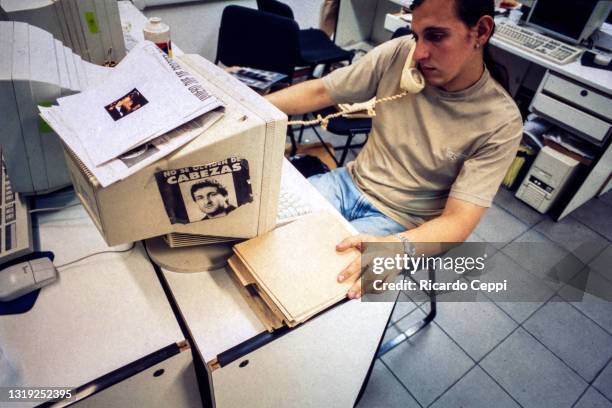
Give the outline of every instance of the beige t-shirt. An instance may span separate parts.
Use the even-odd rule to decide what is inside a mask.
[[[420,93],[377,105],[369,140],[354,162],[349,163],[347,167],[356,185],[381,212],[406,226],[413,226],[416,220],[420,223],[441,213],[449,196],[485,207],[489,206],[517,150],[522,134],[522,119],[516,104],[499,83],[492,79],[486,69],[479,81],[467,89],[450,93],[429,85]],[[409,37],[401,37],[378,46],[353,65],[336,70],[323,79],[324,84],[335,103],[352,103],[366,101],[375,96],[379,99],[401,93],[399,86],[401,71],[410,49],[415,42]]]

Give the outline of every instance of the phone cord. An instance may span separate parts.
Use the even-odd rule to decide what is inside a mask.
[[[314,119],[305,121],[301,120],[288,121],[289,126],[297,125],[310,126],[320,124],[322,129],[327,130],[328,125],[330,120],[340,117],[347,114],[358,112],[362,111],[364,109],[353,109],[355,110],[341,111],[324,116],[323,118],[319,113]],[[383,103],[399,99],[407,95],[409,93],[406,91],[402,92],[402,93],[380,99],[376,99],[373,104],[372,107],[367,109],[367,113],[370,118],[376,116],[375,108],[377,104]]]

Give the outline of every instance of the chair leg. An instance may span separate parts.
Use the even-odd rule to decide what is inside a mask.
[[[289,137],[291,142],[291,146],[290,157],[294,156],[297,152],[297,144],[295,138],[294,131],[292,126],[288,126],[287,129],[287,134]]]
[[[403,332],[399,334],[394,338],[381,345],[376,356],[378,359],[411,337],[430,324],[434,319],[437,312],[435,291],[430,291],[430,311],[424,318],[407,329]],[[435,282],[435,268],[429,268],[429,278],[432,283]]]
[[[339,167],[343,166],[352,142],[354,136],[353,132],[349,132],[346,143],[342,150],[342,154],[340,159],[338,162]]]
[[[312,129],[319,140],[321,142],[322,146],[331,157],[336,165],[336,166],[340,166],[339,162],[336,158],[335,155],[334,150],[329,148],[322,137],[317,130],[315,126],[313,126]]]
[[[301,144],[302,142],[303,133],[306,126],[301,124],[300,131],[298,138],[298,144]],[[306,121],[308,118],[308,113],[304,113],[302,117],[301,121]]]

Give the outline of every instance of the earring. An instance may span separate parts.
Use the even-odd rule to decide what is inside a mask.
[[[477,42],[475,46],[476,49],[479,49],[480,47],[480,43]]]

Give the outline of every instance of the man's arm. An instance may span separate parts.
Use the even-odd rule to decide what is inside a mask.
[[[472,232],[485,212],[487,208],[451,197],[449,197],[444,210],[440,216],[424,223],[420,226],[400,234],[416,245],[417,253],[428,255],[437,255],[442,247],[438,243],[454,243],[463,242]],[[335,247],[339,252],[352,248],[356,248],[361,251],[363,242],[401,242],[396,236],[379,237],[360,234],[345,239]],[[359,257],[337,276],[339,282],[361,275],[361,263]],[[348,291],[349,299],[361,297],[361,281],[359,278]],[[430,247],[421,249],[419,243],[435,243]]]
[[[321,79],[314,79],[297,84],[266,96],[264,97],[279,109],[288,115],[294,115],[312,112],[335,104],[331,98]]]
[[[477,225],[487,208],[461,200],[449,196],[444,211],[440,216],[422,224],[422,225],[409,231],[402,233],[409,240],[416,243],[423,242],[464,242]]]

